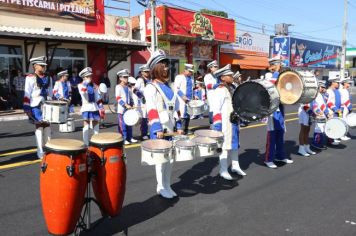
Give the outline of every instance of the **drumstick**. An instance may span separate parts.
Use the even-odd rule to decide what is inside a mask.
[[[174,132],[172,133],[164,133],[163,136],[166,137],[174,136],[179,135],[178,132]]]

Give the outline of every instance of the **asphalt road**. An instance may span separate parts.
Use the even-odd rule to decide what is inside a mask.
[[[83,235],[237,235],[324,235],[356,235],[356,130],[349,131],[353,139],[335,148],[330,148],[315,156],[306,158],[296,155],[298,145],[297,140],[299,129],[296,119],[296,107],[288,107],[287,125],[286,142],[287,155],[296,162],[291,165],[281,165],[275,170],[264,167],[262,158],[265,148],[266,127],[255,123],[248,128],[241,130],[240,164],[248,175],[242,178],[237,176],[234,181],[225,181],[218,177],[218,157],[175,163],[173,173],[173,188],[180,197],[173,200],[164,200],[155,194],[155,182],[154,167],[140,165],[140,150],[138,145],[126,147],[128,172],[125,200],[121,215],[115,218],[103,220],[95,229]],[[42,212],[39,191],[39,164],[32,149],[34,148],[33,127],[24,120],[14,122],[0,122],[0,235],[46,235],[47,231]],[[53,137],[69,137],[81,139],[80,123],[76,122],[78,126],[77,132],[66,135],[57,132],[58,128],[53,126]],[[101,132],[116,130],[114,115],[108,115],[108,127]],[[207,126],[207,119],[193,121],[191,126]],[[98,208],[93,207],[94,220],[99,218]]]

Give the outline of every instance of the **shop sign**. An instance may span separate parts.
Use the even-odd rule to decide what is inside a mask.
[[[54,16],[71,17],[83,20],[95,20],[95,0],[0,0],[0,10],[12,11],[14,12],[42,16]]]
[[[221,52],[226,53],[254,55],[267,57],[269,56],[269,52],[270,36],[268,35],[250,32],[242,31],[238,31],[236,41],[235,43],[223,45],[221,47]]]
[[[158,44],[158,48],[162,50],[167,54],[165,55],[170,55],[170,41],[159,41]]]
[[[273,39],[273,48],[272,55],[273,57],[280,56],[282,60],[282,62],[285,67],[289,67],[290,65],[290,38],[288,37],[277,37]]]
[[[130,26],[126,19],[122,18],[124,17],[120,17],[116,20],[115,27],[116,33],[120,36],[124,37],[128,37],[130,32]]]
[[[191,33],[194,34],[201,35],[203,40],[213,40],[214,38],[214,34],[213,27],[210,20],[199,12],[198,12],[194,14],[194,21],[190,23],[191,27]]]
[[[339,46],[322,43],[306,40],[294,38],[290,38],[290,45],[291,43],[290,52],[290,59],[291,63],[290,63],[292,67],[302,67],[321,68],[336,69],[340,67],[341,57],[341,47]]]

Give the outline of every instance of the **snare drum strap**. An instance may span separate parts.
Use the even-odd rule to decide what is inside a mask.
[[[173,105],[174,106],[174,110],[175,110],[175,104],[177,97],[177,93],[174,92],[174,94],[171,100],[169,100],[163,91],[160,87],[160,86],[154,83],[151,83],[157,90],[160,94],[162,97],[167,110],[170,110],[167,108],[171,105]]]

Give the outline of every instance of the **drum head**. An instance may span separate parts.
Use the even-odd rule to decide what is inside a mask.
[[[347,126],[345,122],[340,118],[333,118],[329,120],[328,120],[325,125],[325,133],[327,137],[334,139],[338,139],[346,135],[347,131]]]
[[[185,148],[184,147],[188,148],[190,147],[194,147],[196,146],[195,142],[194,142],[190,140],[180,140],[178,141],[177,141],[175,145],[177,146],[175,147],[181,147]]]
[[[121,134],[114,132],[104,132],[106,133],[101,133],[93,135],[90,141],[90,144],[97,144],[94,146],[106,146],[112,144],[119,144],[123,142],[123,139]]]
[[[45,101],[45,104],[59,106],[65,106],[69,103],[67,103],[63,101]]]
[[[304,86],[299,74],[296,72],[292,71],[288,71],[280,74],[279,78],[278,78],[276,87],[280,95],[280,99],[282,104],[288,104],[288,105],[297,103],[300,98],[302,95]]]
[[[129,110],[127,111],[126,111],[123,117],[124,120],[126,125],[131,126],[133,126],[137,124],[139,120],[140,116],[139,118],[139,113],[135,110]]]
[[[217,138],[222,138],[224,136],[222,132],[217,131],[213,130],[201,129],[203,130],[196,130],[194,133],[195,136],[204,137]]]
[[[269,115],[271,111],[269,111],[271,104],[270,96],[266,88],[261,84],[252,81],[248,81],[243,83],[237,87],[233,95],[233,108],[239,117],[244,120],[251,121],[259,120]]]
[[[352,113],[348,115],[347,114],[346,121],[349,127],[354,128],[356,127],[356,113]]]
[[[213,145],[217,144],[217,141],[211,138],[207,137],[196,137],[191,140],[191,141],[197,144],[198,145]]]
[[[87,150],[83,142],[78,140],[72,139],[52,139],[46,143],[45,148],[46,149],[49,151],[53,151],[59,153],[64,153],[79,152]]]
[[[151,151],[164,151],[172,148],[172,142],[166,140],[160,139],[154,139],[150,140],[147,140],[143,142],[142,142],[141,146],[144,150]]]

